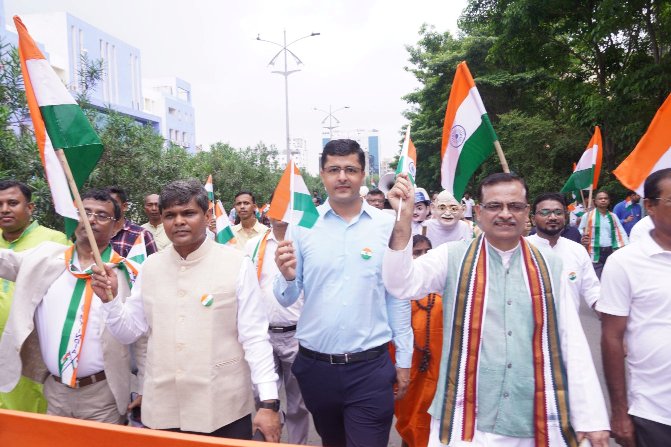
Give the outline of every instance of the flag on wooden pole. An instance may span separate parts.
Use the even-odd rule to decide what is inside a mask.
[[[602,159],[602,138],[599,126],[595,126],[595,130],[590,140],[579,161],[574,166],[573,172],[561,190],[562,193],[573,192],[583,190],[588,188],[593,190],[598,187],[598,181],[600,174]]]
[[[319,214],[313,202],[309,191],[297,167],[292,159],[288,164],[274,192],[269,211],[267,215],[270,218],[301,226],[308,228],[312,228],[318,219]]]
[[[470,72],[465,62],[461,62],[457,67],[446,110],[442,137],[441,152],[441,185],[459,201],[462,197],[468,182],[475,171],[494,150],[497,137]]]
[[[408,176],[413,185],[415,184],[416,170],[417,160],[416,149],[410,137],[410,131],[411,125],[408,124],[405,137],[396,171],[396,175],[403,173],[408,174]]]
[[[56,211],[60,215],[64,217],[66,234],[71,235],[76,227],[78,216],[64,169],[59,161],[56,151],[62,151],[72,172],[74,182],[78,189],[82,187],[95,167],[103,152],[103,146],[88,119],[37,46],[19,17],[14,15],[14,22],[19,36],[19,54],[25,88],[26,98],[34,128],[35,136]]]
[[[216,219],[215,205],[214,202],[214,197],[213,182],[212,175],[210,174],[207,179],[204,187],[207,193],[209,204],[208,209]]]
[[[236,245],[236,240],[226,212],[221,201],[217,199],[216,204],[214,209],[216,218],[216,232],[215,239],[218,243]]]
[[[630,190],[636,191],[639,195],[644,196],[643,186],[645,179],[650,175],[658,170],[671,167],[671,95],[669,95],[657,112],[646,132],[629,156],[612,172],[624,186]]]

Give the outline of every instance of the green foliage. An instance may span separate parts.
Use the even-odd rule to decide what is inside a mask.
[[[622,190],[610,173],[629,153],[645,131],[652,117],[671,90],[671,3],[666,1],[638,0],[633,1],[603,0],[587,2],[574,0],[471,0],[460,19],[461,34],[457,38],[425,26],[420,28],[418,44],[408,48],[410,65],[408,69],[419,81],[422,87],[404,97],[411,106],[406,115],[412,121],[414,142],[418,152],[418,183],[428,189],[438,189],[440,180],[440,149],[444,112],[456,66],[462,59],[467,61],[511,167],[526,177],[532,191],[559,190],[571,171],[572,162],[579,160],[595,125],[600,125],[604,138],[604,152],[601,184],[617,193]],[[471,187],[486,174],[501,169],[494,155],[471,180]]]

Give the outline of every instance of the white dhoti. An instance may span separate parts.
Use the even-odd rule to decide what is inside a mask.
[[[454,440],[448,445],[440,442],[440,420],[435,418],[431,419],[430,433],[428,447],[534,447],[535,443],[533,438],[519,438],[483,432],[476,430],[472,441],[468,442],[459,440]]]

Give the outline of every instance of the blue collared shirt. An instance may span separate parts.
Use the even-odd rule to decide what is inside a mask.
[[[413,345],[410,301],[400,301],[387,293],[382,282],[381,272],[382,260],[394,223],[394,217],[363,202],[360,213],[348,222],[335,213],[328,200],[318,208],[320,217],[312,229],[293,226],[288,236],[293,242],[297,260],[295,281],[286,281],[280,273],[274,281],[274,295],[283,306],[290,306],[304,290],[304,306],[298,322],[296,336],[302,346],[318,352],[333,354],[359,352],[379,346],[393,339],[396,349],[396,361],[398,367],[409,368],[411,364]]]

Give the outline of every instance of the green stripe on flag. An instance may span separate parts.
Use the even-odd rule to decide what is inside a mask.
[[[225,244],[229,241],[234,238],[234,235],[230,226],[229,226],[224,229],[216,234],[216,242],[220,243],[221,244]]]
[[[591,168],[573,172],[563,187],[560,192],[564,193],[583,190],[584,189],[588,189],[592,183],[593,179],[593,167]]]
[[[298,225],[306,228],[312,228],[318,219],[319,214],[310,195],[294,192],[294,210],[301,211],[303,212],[302,218],[298,223]]]
[[[469,181],[473,174],[482,163],[491,155],[494,150],[494,142],[497,138],[489,118],[486,114],[482,116],[482,123],[466,141],[460,154],[455,172],[453,188],[453,194],[457,201],[461,199]]]
[[[87,118],[77,104],[65,104],[39,107],[45,123],[46,129],[54,149],[63,149],[77,186],[81,188],[88,178],[102,154],[103,150],[102,144]]]

